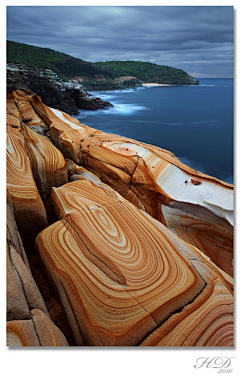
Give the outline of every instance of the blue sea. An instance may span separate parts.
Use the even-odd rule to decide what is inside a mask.
[[[233,122],[233,79],[200,79],[200,86],[182,86],[146,87],[136,89],[94,92],[89,93],[112,103],[115,107],[106,110],[90,111],[81,110],[78,118],[80,122],[108,133],[112,133],[128,137],[166,149],[172,152],[183,162],[195,169],[233,184],[233,135],[234,131]]]

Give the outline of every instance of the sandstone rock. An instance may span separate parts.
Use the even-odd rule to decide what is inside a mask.
[[[205,303],[200,295],[193,305],[188,305],[183,310],[181,316],[174,315],[174,320],[171,325],[171,329],[169,332],[170,326],[170,320],[166,321],[162,326],[158,328],[141,343],[140,346],[200,346],[211,347],[215,346],[230,347],[234,346],[233,319],[233,298],[232,294],[222,281],[215,277],[213,284],[209,284],[205,290]],[[208,286],[210,286],[210,291]]]
[[[37,247],[44,267],[65,309],[73,334],[78,345],[137,345],[159,326],[169,318],[175,320],[174,313],[189,305],[192,313],[195,308],[195,298],[200,298],[201,303],[206,302],[215,277],[231,298],[232,294],[229,285],[232,279],[202,256],[200,251],[183,242],[163,225],[146,215],[120,196],[114,198],[105,190],[88,181],[80,180],[52,190],[52,202],[60,220],[40,233],[37,238]],[[214,334],[216,326],[210,322],[209,327]],[[219,317],[225,315],[225,306],[223,312],[218,310]],[[234,332],[230,326],[229,333]],[[229,312],[234,311],[228,307]],[[195,335],[198,330],[194,328]]]
[[[32,106],[31,96],[25,96],[20,90],[12,93],[9,106],[8,111],[15,115],[8,114],[7,121],[7,147],[8,151],[7,164],[8,169],[7,178],[7,186],[8,200],[14,204],[14,209],[16,218],[21,235],[25,243],[35,238],[38,232],[47,225],[46,211],[41,200],[43,200],[47,208],[49,216],[49,209],[46,203],[51,191],[51,186],[59,186],[68,182],[66,162],[60,151],[48,140],[34,131],[26,125],[27,120],[33,120],[38,118],[46,125],[36,113]],[[13,105],[13,97],[15,101],[16,110]],[[25,122],[23,122],[23,114],[25,114]],[[17,114],[19,118],[16,118]]]
[[[124,199],[119,194],[110,187],[102,182],[98,177],[91,172],[82,167],[77,165],[73,161],[66,159],[66,161],[68,169],[69,181],[86,180],[92,182],[96,185],[103,188],[108,192],[111,197],[115,198]]]
[[[37,286],[28,267],[24,263],[19,255],[14,248],[10,245],[7,258],[7,318],[8,320],[21,319],[29,319],[31,309],[40,309],[48,315],[48,313],[45,304]]]
[[[73,159],[77,163],[79,163],[79,153],[80,145],[81,141],[85,138],[85,135],[91,134],[95,129],[83,125],[77,120],[73,118],[67,114],[55,109],[51,109],[46,107],[42,108],[41,106],[41,114],[49,119],[51,135],[53,141],[55,146],[63,153],[64,157],[68,159]],[[38,107],[38,108],[40,112],[40,107]]]
[[[14,213],[9,203],[7,203],[7,320],[19,320],[30,319],[31,316],[30,311],[33,309],[39,309],[48,314],[47,309],[39,290],[32,276],[28,261],[17,227],[15,220]]]
[[[32,320],[15,320],[13,321],[8,321],[7,324],[7,346],[12,347],[33,346],[40,346],[40,344]]]
[[[108,134],[87,126],[62,111],[50,108],[43,104],[38,96],[15,91],[9,94],[7,103],[8,159],[7,195],[8,225],[7,231],[8,249],[8,332],[10,345],[66,345],[66,340],[50,319],[32,276],[16,223],[25,243],[37,235],[36,246],[46,277],[53,291],[63,307],[77,345],[166,346],[233,346],[233,281],[232,277],[233,241],[233,186],[196,171],[183,164],[169,151],[120,136]],[[51,135],[50,139],[36,134],[31,127],[47,127]],[[52,224],[47,228],[46,208],[49,215],[53,209],[55,215],[51,219]]]
[[[45,209],[33,177],[30,160],[26,152],[24,136],[20,133],[20,128],[14,128],[8,125],[7,140],[7,197],[8,201],[13,207],[16,220],[20,234],[26,244],[31,243],[31,242],[41,230],[47,226],[47,217]]]
[[[33,121],[31,123],[39,125],[43,126],[47,126],[45,124],[38,116],[34,111],[28,99],[29,96],[26,96],[25,93],[19,90],[17,90],[13,92],[14,99],[22,121],[27,122]]]
[[[19,90],[17,90],[13,92],[13,94],[16,105],[18,109],[21,120],[32,129],[42,135],[43,135],[47,132],[48,128],[46,124],[38,115],[34,110],[32,107],[30,99],[31,99],[31,96],[26,96],[25,93]]]
[[[8,251],[7,256],[7,320],[18,319],[29,319],[30,313],[29,307],[22,286],[21,280],[15,269],[14,265],[11,264],[10,255],[10,251]]]
[[[12,119],[13,121],[15,117],[20,123],[19,117],[20,119],[20,114],[16,105],[15,98],[15,96],[16,92],[7,93],[7,113],[9,116],[13,116],[11,117],[11,121]]]
[[[126,138],[103,133],[93,128],[80,124],[80,122],[59,110],[51,109],[42,104],[38,97],[34,96],[30,100],[33,107],[44,121],[49,125],[53,142],[66,158],[74,160],[76,164],[82,165],[99,177],[101,181],[106,183],[139,208],[146,211],[188,242],[199,248],[206,254],[220,267],[226,270],[229,274],[233,275],[233,267],[232,263],[233,255],[233,187],[214,178],[195,171],[179,161],[171,152]],[[191,181],[201,181],[201,185],[194,185]]]
[[[232,262],[233,256],[233,189],[231,185],[196,171],[182,163],[170,152],[162,149],[122,137],[103,133],[99,131],[81,124],[66,116],[63,112],[52,110],[54,115],[50,114],[49,110],[45,110],[52,121],[50,128],[54,143],[66,157],[85,167],[138,207],[146,211],[152,216],[160,221],[185,240],[199,248],[230,274],[234,274]],[[192,185],[191,180],[201,181],[201,185]]]
[[[36,183],[40,194],[43,200],[45,200],[49,197],[52,186],[60,186],[64,184],[68,181],[67,176],[66,162],[63,156],[59,150],[53,146],[53,144],[37,133],[32,130],[27,126],[23,125],[21,131],[25,139],[27,153],[31,160],[34,177]]]
[[[167,227],[180,236],[184,240],[196,246],[208,256],[222,269],[232,276],[233,276],[233,227],[224,219],[217,216],[207,209],[201,208],[197,205],[184,204],[178,203],[176,205],[174,201],[168,206],[161,205]]]
[[[44,301],[42,296],[32,275],[16,224],[13,211],[8,203],[7,206],[7,346],[63,346],[68,345],[64,336],[60,330],[54,325],[50,318]]]
[[[27,256],[26,255],[20,234],[19,234],[14,214],[14,211],[13,206],[12,208],[8,202],[7,204],[7,231],[7,241],[8,245],[10,245],[15,249],[22,259],[25,265],[30,269]]]
[[[54,324],[49,317],[40,310],[35,309],[31,311],[31,320],[16,320],[7,322],[7,346],[11,347],[34,346],[69,346],[65,337],[61,332]]]

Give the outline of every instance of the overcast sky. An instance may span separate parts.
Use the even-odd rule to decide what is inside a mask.
[[[233,7],[184,7],[162,6],[140,7],[136,6],[130,7],[93,6],[63,7],[56,6],[46,7],[27,6],[23,7],[11,6],[7,8],[7,39],[12,41],[30,44],[36,46],[50,48],[92,62],[110,60],[134,60],[149,61],[157,64],[161,64],[183,69],[195,77],[233,77]]]

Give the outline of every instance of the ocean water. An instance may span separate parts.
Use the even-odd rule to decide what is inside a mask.
[[[90,92],[93,96],[97,96],[112,103],[115,107],[106,110],[90,111],[82,110],[78,118],[80,122],[108,133],[113,133],[155,145],[173,152],[180,160],[195,169],[233,184],[233,136],[234,132],[233,121],[233,79],[200,79],[200,86],[191,86],[145,87],[136,89],[113,91]]]

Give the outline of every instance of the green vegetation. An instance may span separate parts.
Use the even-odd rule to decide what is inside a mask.
[[[71,57],[71,56],[51,49],[32,46],[25,44],[9,41],[7,41],[7,63],[16,63],[44,69],[50,69],[59,74],[63,79],[68,80],[76,76],[95,77],[99,77],[114,78],[119,76],[118,74],[107,68],[103,68],[77,58]]]
[[[185,84],[199,84],[199,82],[185,72],[185,71],[167,66],[154,64],[149,62],[133,61],[108,61],[106,62],[96,62],[95,64],[101,67],[113,69],[117,71],[123,76],[135,76],[140,80],[144,82],[154,82],[178,85]]]
[[[91,63],[51,49],[37,47],[25,44],[9,41],[7,41],[7,63],[17,63],[35,68],[50,69],[57,73],[63,80],[68,80],[77,76],[87,78],[87,81],[94,82],[98,79],[111,79],[118,78],[121,76],[133,76],[144,82],[154,82],[166,84],[182,85],[193,84],[199,84],[199,82],[182,70],[170,67],[147,62],[131,61],[114,61]]]

